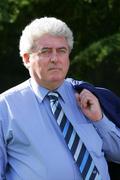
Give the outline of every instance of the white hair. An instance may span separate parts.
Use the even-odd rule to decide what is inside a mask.
[[[66,39],[67,40],[70,51],[72,50],[73,46],[73,34],[69,27],[68,28],[67,24],[60,20],[54,17],[44,17],[42,18],[36,19],[26,26],[24,30],[23,29],[22,34],[20,38],[19,48],[20,52],[20,56],[23,56],[24,53],[30,53],[30,52],[34,47],[34,42],[43,35],[47,33],[52,35],[59,36],[64,36]]]

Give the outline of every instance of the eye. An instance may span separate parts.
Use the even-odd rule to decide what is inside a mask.
[[[40,53],[43,54],[49,54],[51,52],[51,48],[44,48],[42,49],[41,49]]]
[[[59,51],[57,52],[63,54],[67,53],[67,49],[65,48],[60,48],[56,51]]]
[[[45,57],[49,57],[50,53],[51,55],[52,49],[50,48],[45,48],[41,49],[38,53],[39,58],[41,56]]]

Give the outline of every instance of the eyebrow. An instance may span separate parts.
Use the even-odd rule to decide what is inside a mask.
[[[54,49],[53,47],[45,47],[41,48],[41,50],[48,49]],[[64,47],[59,47],[55,48],[56,49],[64,49],[68,50],[68,48],[67,48],[63,46]]]

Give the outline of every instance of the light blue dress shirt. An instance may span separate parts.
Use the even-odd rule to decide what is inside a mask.
[[[48,90],[42,87],[37,85],[35,81],[30,79],[25,82],[5,92],[0,95],[0,179],[13,180],[82,180],[81,176],[65,142],[62,134],[52,114],[47,96]],[[92,156],[97,167],[102,177],[102,180],[110,180],[107,163],[104,157],[104,155],[110,160],[115,162],[120,163],[120,129],[117,129],[114,124],[110,121],[104,116],[102,120],[94,123],[86,118],[81,111],[77,104],[75,97],[75,93],[73,88],[71,84],[65,80],[64,83],[56,90],[61,94],[60,102],[68,118],[74,126],[81,139],[82,139]]]

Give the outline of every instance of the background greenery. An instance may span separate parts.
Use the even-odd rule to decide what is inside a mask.
[[[69,76],[86,81],[90,82],[97,86],[102,86],[113,90],[116,94],[120,95],[120,84],[119,86],[120,78],[120,0],[19,0],[2,0],[0,3],[0,63],[1,70],[0,73],[0,92],[1,92],[23,81],[29,77],[28,73],[22,64],[22,61],[19,55],[18,45],[22,29],[30,22],[35,18],[45,16],[54,16],[61,19],[66,22],[73,31],[75,40],[74,48],[71,54],[71,65],[69,73]],[[115,175],[114,171],[118,168],[118,166],[114,168],[112,164],[112,169],[110,165],[111,174]],[[114,180],[117,180],[117,178],[114,177]]]
[[[0,91],[1,92],[19,83],[28,78],[28,73],[26,69],[22,66],[22,61],[19,55],[18,44],[22,29],[30,22],[35,18],[43,16],[54,16],[61,19],[67,23],[73,31],[75,39],[75,43],[73,51],[71,55],[71,65],[69,73],[69,76],[91,82],[92,83],[98,86],[102,86],[110,89],[114,91],[120,96],[120,84],[119,86],[120,78],[120,19],[120,0],[54,0],[3,0],[0,3],[0,35],[1,39],[0,46],[0,65],[1,69],[0,82],[1,82]]]

